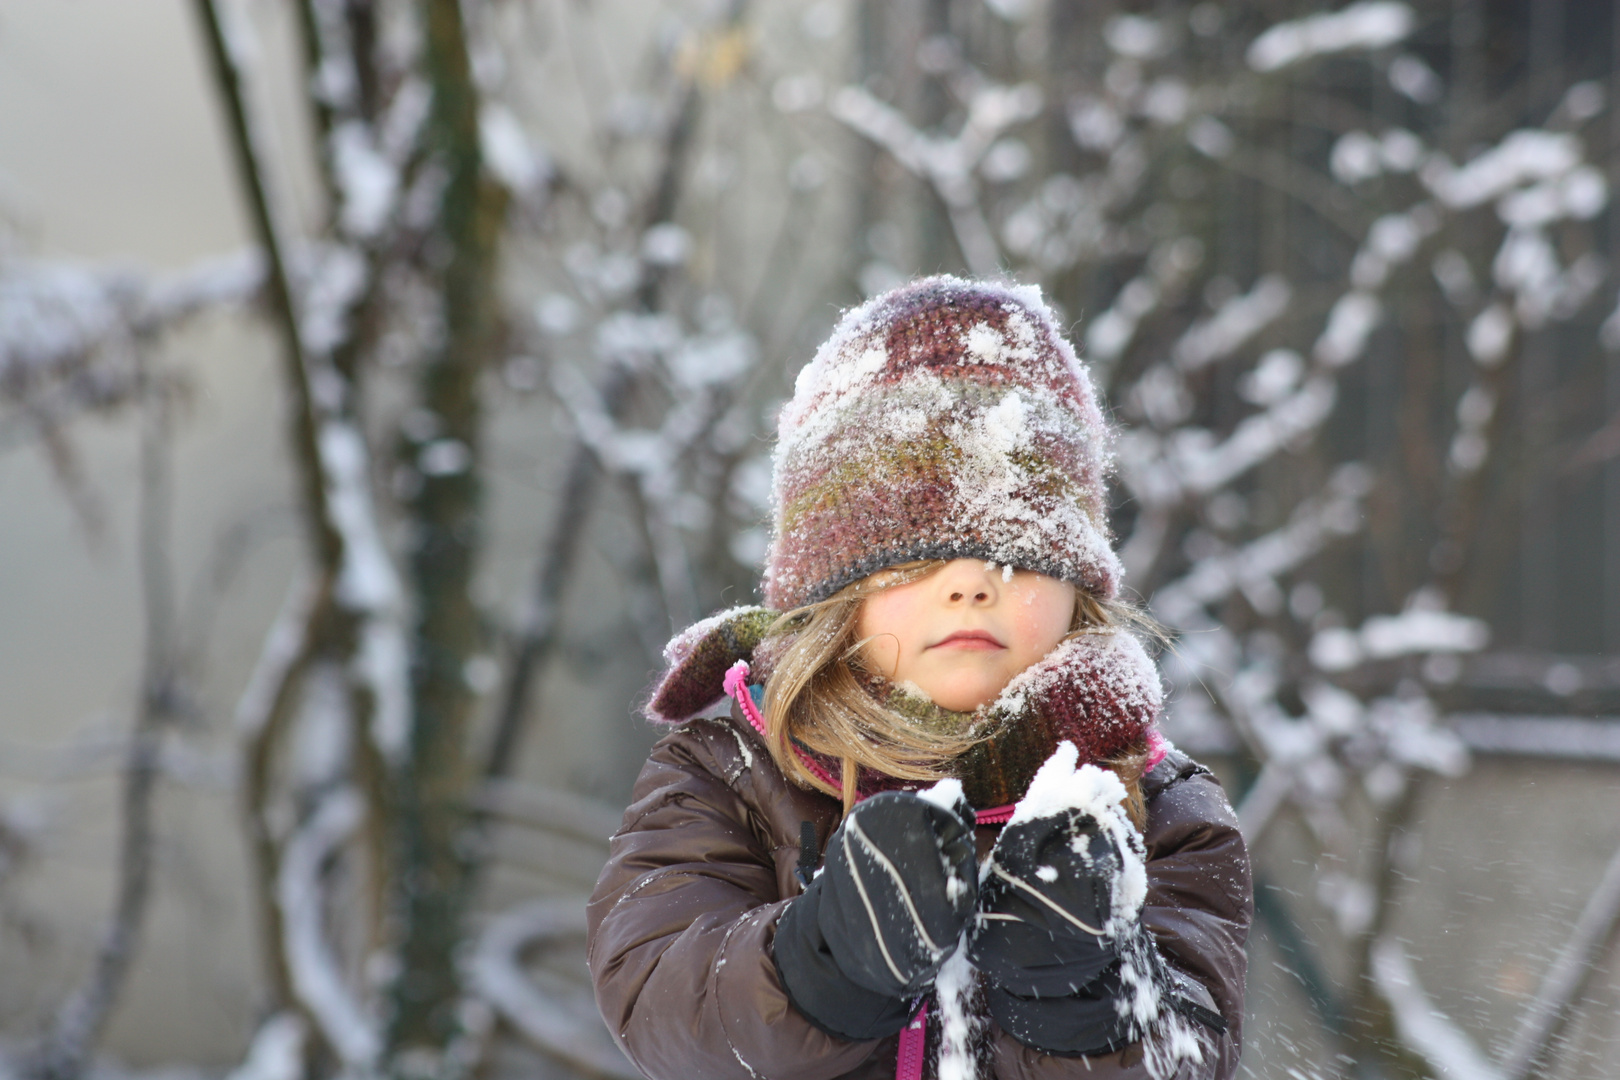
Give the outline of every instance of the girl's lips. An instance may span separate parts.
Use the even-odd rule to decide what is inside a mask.
[[[1005,646],[992,635],[982,630],[957,631],[931,646],[931,648],[950,646],[973,650],[986,650],[1001,649]]]

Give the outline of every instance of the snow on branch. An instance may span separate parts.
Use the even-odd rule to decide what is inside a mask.
[[[1414,13],[1407,4],[1385,0],[1365,0],[1335,12],[1318,14],[1277,24],[1252,41],[1246,55],[1248,66],[1261,73],[1273,72],[1316,56],[1354,50],[1375,50],[1398,43],[1411,33],[1415,25]]]
[[[1094,371],[1112,365],[1130,345],[1142,320],[1159,308],[1168,295],[1180,290],[1203,259],[1202,245],[1190,236],[1160,243],[1150,255],[1146,270],[1126,283],[1110,306],[1092,319],[1087,328],[1085,354]],[[1097,384],[1106,385],[1109,379],[1099,372],[1094,377]]]
[[[1193,371],[1231,355],[1286,311],[1293,291],[1284,277],[1274,274],[1267,274],[1258,279],[1249,293],[1238,295],[1224,302],[1211,317],[1194,322],[1173,347],[1172,357],[1181,371]]]
[[[1536,1073],[1544,1054],[1562,1026],[1571,1007],[1576,1003],[1589,976],[1620,927],[1620,849],[1616,850],[1565,943],[1550,967],[1535,998],[1529,1003],[1502,1059],[1502,1080],[1526,1080]]]
[[[499,915],[481,933],[467,965],[467,982],[530,1042],[548,1054],[591,1075],[620,1080],[637,1080],[641,1075],[612,1042],[586,988],[573,989],[556,976],[538,972],[532,977],[521,964],[524,951],[549,940],[582,937],[586,928],[585,898],[540,898]]]
[[[1324,672],[1343,672],[1368,660],[1380,660],[1415,654],[1476,652],[1485,647],[1490,637],[1488,625],[1481,620],[1455,614],[1429,606],[1414,605],[1401,614],[1370,617],[1357,632],[1343,627],[1323,629],[1312,638],[1308,652],[1313,665]]]
[[[1456,1023],[1437,1009],[1420,983],[1409,957],[1400,942],[1386,937],[1375,942],[1371,951],[1372,974],[1378,990],[1390,1005],[1398,1034],[1404,1043],[1423,1057],[1434,1068],[1438,1080],[1506,1080],[1504,1075]]]
[[[226,1080],[302,1080],[304,1073],[304,1049],[307,1036],[306,1026],[302,1018],[293,1012],[280,1012],[272,1015],[261,1024],[253,1038],[243,1062],[227,1075]]]
[[[1275,579],[1315,554],[1333,536],[1350,534],[1360,528],[1362,500],[1371,487],[1371,477],[1363,465],[1352,463],[1341,466],[1331,478],[1324,492],[1301,505],[1287,525],[1234,551],[1199,560],[1187,574],[1157,590],[1151,600],[1156,615],[1173,627],[1190,627],[1202,623],[1201,609],[1241,589],[1258,608],[1275,610],[1281,596]]]
[[[165,331],[204,311],[248,299],[263,285],[263,261],[250,251],[203,262],[177,274],[155,278],[127,268],[83,266],[59,261],[8,259],[0,262],[0,399],[28,409],[38,422],[53,425],[80,411],[112,407],[130,400],[136,388],[135,344],[138,339]]]
[[[402,588],[376,519],[368,472],[368,450],[361,432],[353,421],[331,418],[320,424],[316,445],[326,485],[326,501],[331,524],[342,539],[342,562],[337,585],[338,600],[364,616],[357,669],[373,694],[372,737],[387,760],[397,762],[405,752],[409,721],[408,647],[404,624]]]
[[[347,1066],[363,1073],[373,1066],[381,1049],[381,1038],[375,1023],[345,982],[340,963],[326,940],[321,879],[324,864],[361,824],[366,809],[357,791],[344,786],[323,798],[311,816],[287,841],[276,886],[277,901],[285,921],[286,957],[294,990],[327,1041]]]
[[[967,119],[955,137],[942,138],[921,133],[902,113],[859,86],[845,86],[834,95],[828,106],[832,116],[889,152],[908,171],[931,185],[947,208],[960,249],[972,274],[992,277],[1000,271],[1000,251],[978,201],[979,193],[972,174],[1004,130],[1038,116],[1044,103],[1040,88],[1029,82],[1010,87],[980,81],[967,97]]]

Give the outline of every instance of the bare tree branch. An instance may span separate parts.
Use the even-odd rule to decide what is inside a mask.
[[[331,583],[295,584],[267,636],[252,676],[236,707],[236,724],[242,744],[239,806],[255,881],[251,894],[259,931],[261,956],[268,981],[269,1006],[274,1010],[284,1009],[293,1001],[292,984],[286,962],[283,916],[273,897],[282,851],[267,815],[271,787],[274,750],[280,743],[290,718],[298,684],[317,643],[319,628],[331,615]]]
[[[228,41],[215,0],[194,0],[194,7],[204,27],[206,47],[217,88],[224,103],[231,147],[248,201],[255,234],[269,264],[268,293],[283,346],[283,370],[293,398],[291,442],[303,497],[309,511],[305,516],[311,548],[318,564],[331,568],[338,563],[341,541],[330,521],[316,437],[316,409],[309,378],[309,369],[286,262],[286,250],[276,225],[259,150],[247,110],[241,73]]]
[[[1564,945],[1548,971],[1535,998],[1529,1003],[1502,1058],[1501,1080],[1525,1080],[1539,1073],[1553,1042],[1582,994],[1585,984],[1620,927],[1620,849],[1616,850]]]
[[[124,766],[114,907],[99,945],[91,974],[58,1011],[26,1071],[42,1080],[75,1080],[83,1071],[124,983],[137,948],[150,894],[154,854],[153,798],[160,773],[161,743],[167,726],[184,712],[175,622],[171,558],[171,390],[149,364],[143,364],[144,403],[140,451],[140,509],[139,548],[145,630],[142,690],[136,720]]]

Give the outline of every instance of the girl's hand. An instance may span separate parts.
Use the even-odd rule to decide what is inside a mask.
[[[1113,884],[1122,864],[1113,842],[1090,815],[1074,810],[1006,827],[996,842],[984,891],[980,927],[969,950],[974,964],[1007,990],[1026,996],[1056,996],[1072,994],[1095,979],[1116,957],[1106,932],[1112,913]]]
[[[1084,1054],[1104,1052],[1130,1041],[1115,1003],[1123,991],[1108,924],[1113,914],[1113,889],[1123,861],[1111,838],[1090,815],[1073,810],[1006,827],[998,839],[985,885],[979,927],[970,946],[970,959],[991,980],[990,1011],[1000,1026],[1026,1045],[1049,1053]]]
[[[926,990],[954,949],[978,899],[972,810],[963,801],[952,811],[910,793],[884,793],[858,804],[830,838],[823,870],[784,913],[775,938],[775,957],[786,991],[801,1012],[831,1032],[851,1038],[872,1038],[898,1031],[910,1017],[909,1001]],[[874,1015],[873,996],[885,1005]]]

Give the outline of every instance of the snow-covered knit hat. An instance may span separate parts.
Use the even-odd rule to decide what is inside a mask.
[[[900,287],[848,312],[802,373],[780,417],[773,488],[773,534],[766,562],[764,588],[766,607],[782,612],[826,598],[845,586],[885,567],[917,559],[973,557],[1048,574],[1108,599],[1116,595],[1121,569],[1107,534],[1105,486],[1111,436],[1086,371],[1056,327],[1038,288],[937,276]]]

